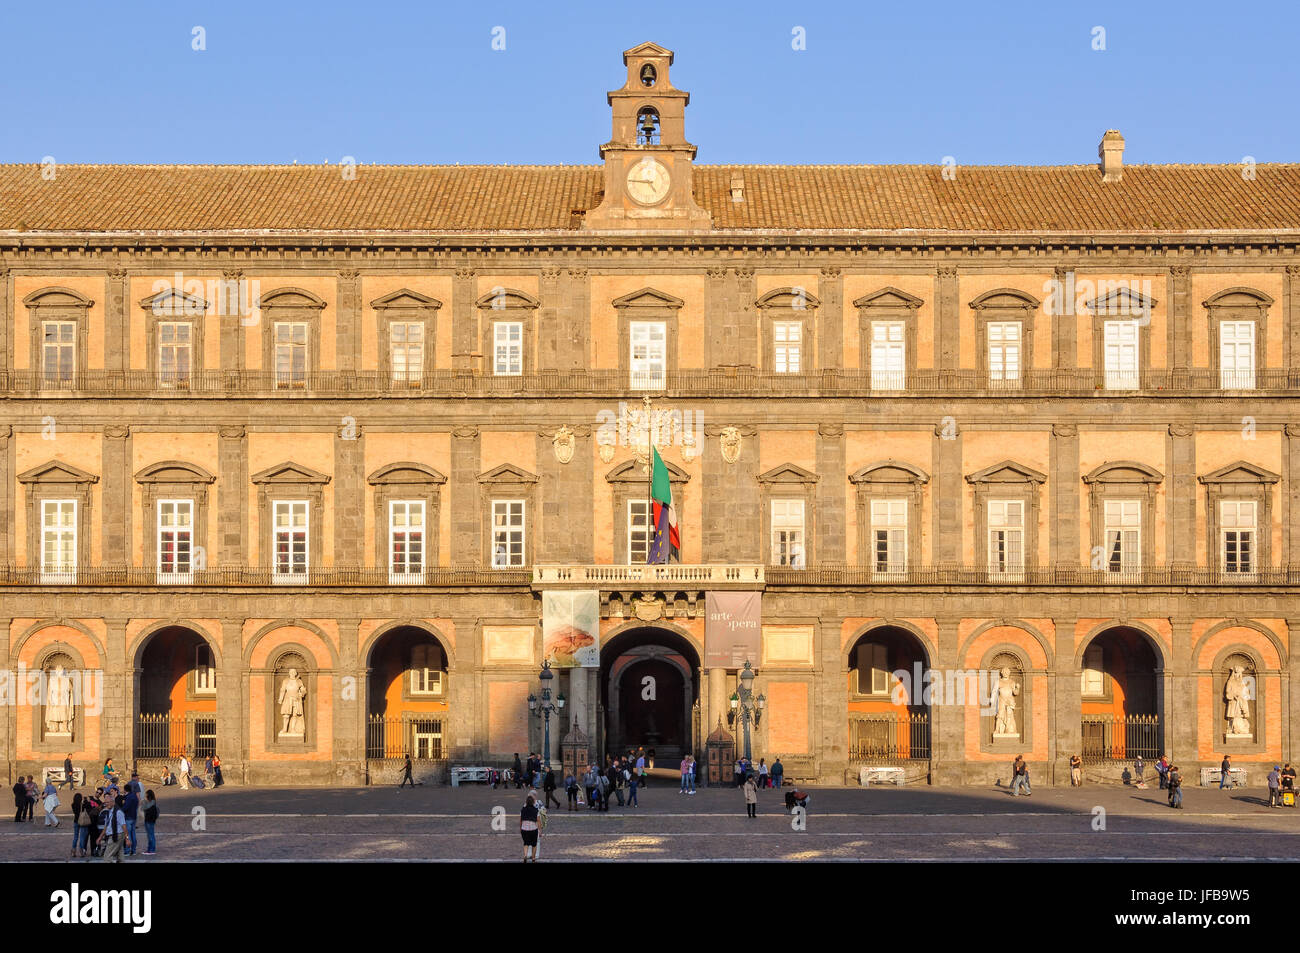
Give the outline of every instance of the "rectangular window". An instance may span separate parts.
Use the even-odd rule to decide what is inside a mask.
[[[1105,321],[1103,333],[1103,346],[1105,383],[1106,389],[1135,389],[1139,387],[1138,323],[1134,321]]]
[[[442,759],[444,755],[442,741],[441,721],[437,719],[419,718],[410,722],[411,729],[413,758],[418,759]]]
[[[496,321],[493,325],[494,355],[494,376],[520,376],[523,372],[523,326],[521,322]]]
[[[1225,573],[1249,573],[1255,570],[1254,545],[1256,532],[1257,507],[1255,501],[1225,501],[1220,501],[1221,566]]]
[[[891,687],[891,672],[888,666],[888,646],[883,644],[872,643],[859,647],[857,654],[858,682],[857,693],[867,695],[888,695]]]
[[[525,500],[493,500],[492,505],[492,538],[493,568],[509,568],[525,566]]]
[[[75,365],[75,354],[76,322],[68,321],[47,321],[42,323],[43,339],[43,381],[48,384],[67,383],[73,380]]]
[[[159,500],[157,504],[158,510],[158,538],[157,545],[159,582],[176,582],[192,580],[192,559],[194,524],[194,505],[192,500]]]
[[[1086,697],[1099,697],[1105,695],[1105,679],[1102,649],[1101,645],[1093,645],[1084,652],[1081,685],[1081,694]]]
[[[204,695],[212,695],[216,694],[215,673],[211,650],[207,644],[196,646],[194,693]]]
[[[77,502],[72,500],[43,500],[41,504],[41,583],[69,583],[75,581],[77,549]]]
[[[664,389],[666,382],[667,354],[667,325],[663,322],[629,322],[630,352],[631,389]]]
[[[189,384],[192,367],[192,339],[193,325],[188,322],[159,322],[157,326],[159,353],[159,370],[161,382],[164,386],[183,386]]]
[[[274,562],[273,581],[305,583],[308,577],[309,555],[309,528],[308,501],[273,501],[274,524],[273,548]]]
[[[986,325],[990,381],[995,384],[1008,385],[1018,385],[1021,379],[1021,322],[991,322]]]
[[[1141,504],[1139,500],[1106,500],[1104,506],[1104,530],[1106,571],[1114,573],[1127,573],[1139,571],[1141,567],[1140,544],[1141,518]]]
[[[422,382],[424,362],[425,328],[423,322],[394,322],[389,323],[390,363],[393,382],[417,386]]]
[[[1255,323],[1250,321],[1221,321],[1219,327],[1220,368],[1221,382],[1222,389],[1255,389]]]
[[[1024,567],[1024,502],[1019,500],[988,500],[988,568],[991,573],[1002,575],[1023,573]]]
[[[804,500],[771,500],[771,511],[772,564],[800,569],[805,568],[804,537]]]
[[[289,389],[304,388],[306,384],[307,366],[307,346],[308,324],[304,322],[276,322],[274,326],[274,360],[275,386],[279,389]]]
[[[650,518],[651,506],[648,500],[628,500],[628,565],[643,565],[647,561],[651,536]]]
[[[879,574],[905,573],[907,562],[907,500],[872,500],[871,505],[871,528],[873,543],[873,570]]]
[[[415,695],[442,696],[443,692],[441,664],[441,651],[437,646],[426,644],[414,646],[411,651],[410,694]]]
[[[390,583],[422,582],[425,563],[425,501],[389,501],[389,525]]]
[[[798,321],[777,321],[773,323],[774,347],[774,372],[779,373],[800,373],[802,369],[801,353],[803,323]]]
[[[899,390],[904,389],[905,359],[905,324],[901,322],[887,322],[877,321],[872,323],[870,363],[871,361],[872,389]]]

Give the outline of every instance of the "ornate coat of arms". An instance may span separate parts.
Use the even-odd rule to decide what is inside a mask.
[[[633,615],[641,622],[652,622],[660,620],[663,616],[664,606],[663,602],[655,598],[635,598],[632,605]]]
[[[576,441],[574,430],[566,426],[562,426],[557,430],[553,440],[553,445],[556,458],[561,465],[567,464],[573,459]]]
[[[729,464],[735,464],[740,456],[742,444],[742,435],[737,427],[731,426],[725,428],[720,435],[721,453],[725,462]]]

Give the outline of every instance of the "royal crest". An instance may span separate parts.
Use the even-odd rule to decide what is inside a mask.
[[[731,426],[724,429],[720,436],[721,453],[725,463],[734,464],[739,458],[742,446],[742,437],[740,431],[737,427]]]
[[[660,620],[663,616],[664,605],[662,601],[652,598],[637,598],[633,600],[632,608],[635,618],[643,622],[652,622]]]
[[[574,453],[576,440],[574,431],[566,426],[561,426],[556,432],[553,441],[554,450],[557,461],[562,465],[567,464],[572,460]]]

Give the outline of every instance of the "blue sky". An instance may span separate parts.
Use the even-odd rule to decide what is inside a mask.
[[[595,163],[610,126],[604,93],[622,83],[621,51],[647,39],[676,50],[673,84],[692,93],[686,128],[702,163],[937,163],[952,155],[960,165],[1093,163],[1102,131],[1118,127],[1127,138],[1126,162],[1300,161],[1295,69],[1300,38],[1300,3],[1124,3],[772,2],[499,3],[383,2],[75,2],[61,4],[10,4],[4,11],[0,84],[8,113],[0,124],[0,162],[207,163],[337,162],[345,155],[364,163]],[[806,30],[806,50],[792,50],[793,28]],[[491,49],[496,26],[505,27],[505,51]],[[206,50],[191,49],[196,25],[205,31]],[[1093,50],[1095,26],[1105,28],[1105,51]]]

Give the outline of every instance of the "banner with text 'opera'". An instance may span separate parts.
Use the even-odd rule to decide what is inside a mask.
[[[598,642],[599,622],[599,592],[595,590],[549,591],[543,594],[543,656],[550,659],[552,668],[599,667],[600,651]]]
[[[761,625],[761,592],[706,592],[705,667],[741,668],[747,659],[755,666],[760,663]]]

